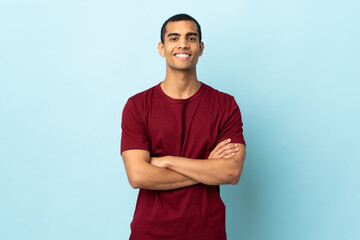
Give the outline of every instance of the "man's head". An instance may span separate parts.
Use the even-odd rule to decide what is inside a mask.
[[[165,44],[164,43],[164,38],[167,31],[166,32],[166,27],[169,22],[187,21],[192,21],[196,24],[197,28],[197,32],[199,36],[199,44],[201,41],[202,36],[201,33],[201,28],[198,22],[192,17],[186,14],[178,14],[171,17],[167,20],[166,20],[162,26],[161,30],[161,34],[160,39],[161,37],[161,43]]]
[[[163,33],[161,37],[163,41],[158,44],[158,49],[161,56],[166,58],[167,66],[167,71],[174,70],[189,71],[193,71],[196,67],[199,58],[202,54],[204,49],[204,43],[200,41],[201,35],[201,31],[197,21],[188,15],[184,14],[180,14],[172,17],[167,20],[164,24],[162,30]]]

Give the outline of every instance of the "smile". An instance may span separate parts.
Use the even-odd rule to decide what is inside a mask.
[[[178,53],[180,54],[175,54],[175,57],[179,59],[188,59],[190,55],[188,54],[182,53]]]

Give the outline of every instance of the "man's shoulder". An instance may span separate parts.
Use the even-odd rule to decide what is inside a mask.
[[[138,113],[146,112],[146,109],[148,109],[151,102],[151,99],[156,89],[157,85],[154,86],[149,88],[145,90],[135,94],[128,98],[128,99],[124,107],[124,111],[125,109],[128,111],[135,111]]]
[[[129,100],[136,102],[137,102],[141,101],[139,102],[145,101],[153,94],[155,90],[158,85],[158,84],[145,90],[135,94],[133,96],[129,97]]]
[[[231,95],[227,93],[214,88],[214,87],[211,86],[203,83],[209,96],[215,97],[217,101],[230,101],[235,98]]]

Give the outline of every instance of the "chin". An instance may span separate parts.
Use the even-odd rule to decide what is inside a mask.
[[[195,68],[194,66],[175,66],[171,68],[174,68],[172,69],[179,70],[191,70]]]

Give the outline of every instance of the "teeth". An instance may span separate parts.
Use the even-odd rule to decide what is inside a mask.
[[[189,54],[176,54],[176,56],[181,57],[189,57]]]

